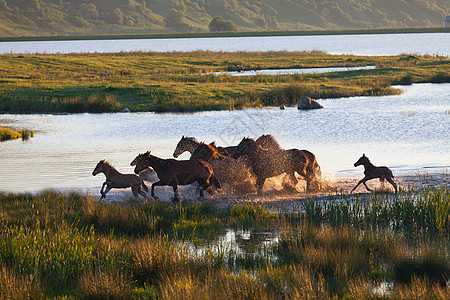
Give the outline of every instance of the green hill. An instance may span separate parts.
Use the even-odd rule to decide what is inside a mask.
[[[222,16],[225,20],[233,22],[240,31],[275,30],[342,29],[371,28],[426,27],[441,27],[444,15],[450,15],[450,2],[446,0],[248,0],[244,1],[232,0],[0,0],[0,36],[44,35],[67,34],[107,34],[130,33],[193,32],[208,32],[208,26],[214,16]]]

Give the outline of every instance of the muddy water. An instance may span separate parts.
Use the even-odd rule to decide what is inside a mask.
[[[182,135],[194,136],[203,141],[215,141],[220,145],[235,145],[245,136],[255,137],[269,133],[273,134],[284,148],[308,149],[315,154],[326,178],[361,177],[363,171],[362,167],[354,168],[353,163],[364,153],[377,165],[388,165],[396,175],[448,172],[450,164],[450,84],[422,84],[403,87],[405,92],[398,96],[374,97],[360,97],[319,100],[325,109],[310,111],[300,111],[295,108],[280,109],[272,108],[180,114],[132,113],[56,115],[43,114],[27,115],[0,114],[0,126],[33,129],[36,136],[28,141],[17,140],[0,143],[0,191],[37,191],[48,188],[63,189],[98,189],[104,180],[104,175],[91,176],[91,172],[100,159],[107,159],[121,172],[130,173],[134,170],[129,164],[137,154],[151,149],[153,155],[170,158],[176,145]],[[179,159],[187,159],[189,155],[183,154]]]

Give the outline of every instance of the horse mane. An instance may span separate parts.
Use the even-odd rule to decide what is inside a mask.
[[[106,166],[114,171],[119,172],[111,163],[105,160],[101,160],[100,162],[101,162]]]
[[[280,145],[279,144],[276,140],[272,134],[264,134],[266,135],[261,135],[256,141],[257,145],[261,146],[264,149],[273,150],[277,150],[281,149]]]
[[[205,155],[207,155],[210,157],[217,158],[221,155],[215,145],[215,142],[210,143],[212,144],[207,144],[203,142],[200,142],[197,147],[192,154],[192,157],[194,154],[198,154],[200,152]]]

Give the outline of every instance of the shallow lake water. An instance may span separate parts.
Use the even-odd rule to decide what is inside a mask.
[[[95,40],[49,41],[4,42],[0,42],[0,54],[39,53],[53,54],[58,53],[102,53],[138,51],[166,52],[177,51],[183,52],[200,50],[234,52],[239,51],[309,51],[318,50],[333,54],[376,55],[398,55],[404,53],[424,55],[424,54],[450,56],[450,48],[448,44],[450,33],[412,33],[410,34],[371,34],[337,35],[295,36],[234,37],[202,38],[145,39]]]
[[[182,135],[193,136],[202,141],[216,141],[219,146],[236,145],[244,136],[257,137],[263,134],[273,134],[284,148],[308,149],[316,155],[325,178],[332,179],[338,177],[362,177],[363,167],[354,168],[353,164],[364,152],[375,165],[385,165],[390,167],[395,175],[448,172],[450,164],[450,84],[416,84],[409,86],[402,86],[404,93],[397,96],[371,97],[356,97],[336,99],[319,99],[324,109],[309,111],[300,111],[293,107],[283,110],[272,108],[202,112],[186,114],[172,113],[150,113],[77,114],[65,115],[43,114],[22,115],[8,114],[0,115],[0,126],[7,126],[18,129],[27,128],[35,131],[35,136],[28,141],[14,140],[0,143],[0,191],[37,191],[48,188],[61,189],[100,187],[105,177],[101,174],[93,177],[91,173],[97,162],[105,158],[122,173],[132,173],[134,168],[129,165],[137,154],[150,150],[157,156],[169,159]],[[188,159],[189,155],[185,153],[179,159]]]
[[[294,74],[317,73],[323,73],[334,72],[351,71],[360,70],[375,69],[375,66],[368,66],[364,67],[342,67],[320,68],[309,68],[287,69],[272,69],[252,70],[240,71],[218,72],[205,73],[202,75],[221,75],[240,76],[244,76],[267,75],[283,75]]]

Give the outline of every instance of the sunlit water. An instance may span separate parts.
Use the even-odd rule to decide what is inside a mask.
[[[321,68],[308,68],[286,69],[275,69],[253,70],[241,71],[217,72],[205,73],[202,75],[221,75],[240,76],[244,76],[267,75],[288,75],[292,74],[319,73],[350,71],[363,70],[371,69],[375,69],[375,66],[368,66],[364,67],[343,67]]]
[[[179,51],[183,52],[201,50],[232,52],[239,51],[309,51],[318,50],[333,54],[378,55],[397,55],[405,53],[424,55],[424,54],[450,56],[450,49],[448,42],[450,38],[450,33],[418,33],[416,34],[380,34],[297,36],[235,37],[209,38],[147,39],[97,40],[53,41],[0,42],[0,54],[39,53],[102,53],[138,51],[145,51],[164,52]]]
[[[157,156],[169,159],[182,135],[193,136],[205,142],[217,141],[218,145],[236,145],[244,136],[257,137],[263,134],[273,134],[284,148],[308,149],[315,154],[325,177],[362,177],[363,167],[354,168],[353,164],[364,152],[375,165],[387,165],[393,170],[394,175],[441,172],[447,172],[450,165],[450,84],[419,84],[402,87],[405,91],[402,95],[379,97],[359,97],[319,100],[325,109],[306,111],[300,111],[292,107],[285,110],[274,108],[203,112],[187,114],[163,113],[124,113],[55,115],[49,114],[17,115],[8,114],[0,115],[0,126],[6,125],[16,129],[27,128],[35,131],[35,136],[28,141],[14,140],[0,143],[0,191],[35,191],[48,188],[85,188],[100,187],[105,177],[101,174],[93,177],[91,173],[97,162],[102,159],[108,160],[122,173],[132,173],[133,169],[129,164],[137,154],[150,150]],[[179,159],[189,159],[186,152]]]

